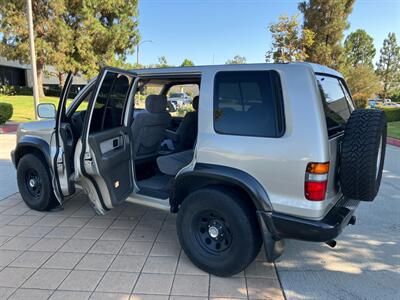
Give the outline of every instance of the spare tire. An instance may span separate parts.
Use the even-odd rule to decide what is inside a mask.
[[[344,134],[341,154],[340,173],[340,183],[343,194],[349,198],[364,201],[372,201],[378,193],[381,180],[385,154],[387,125],[385,113],[381,110],[365,109],[359,109],[353,111],[346,125]]]

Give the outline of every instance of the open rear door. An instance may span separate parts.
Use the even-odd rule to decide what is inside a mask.
[[[136,76],[134,73],[113,68],[103,68],[98,76],[95,88],[86,113],[81,140],[81,148],[78,153],[79,155],[81,176],[84,182],[83,187],[87,193],[97,213],[103,214],[108,210],[120,204],[133,192],[134,186],[133,165],[131,159],[130,134],[130,126],[133,106],[134,88]]]

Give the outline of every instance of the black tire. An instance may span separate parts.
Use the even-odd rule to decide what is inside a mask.
[[[59,204],[54,194],[49,171],[46,163],[36,155],[32,154],[26,154],[19,161],[17,169],[17,180],[20,193],[25,203],[32,209],[39,211],[46,211],[55,207]]]
[[[340,170],[340,182],[342,191],[345,196],[354,199],[364,201],[372,201],[376,196],[379,190],[384,162],[386,146],[386,137],[387,125],[385,113],[379,110],[365,109],[360,109],[352,112],[346,126],[343,140]]]
[[[223,277],[235,275],[245,269],[255,258],[259,252],[262,243],[262,239],[258,225],[255,209],[248,202],[248,200],[244,200],[230,190],[222,188],[205,188],[196,191],[188,195],[184,200],[178,213],[177,222],[177,230],[180,243],[186,254],[196,266],[205,271],[212,274]],[[218,237],[213,238],[209,231],[211,227],[217,228]]]

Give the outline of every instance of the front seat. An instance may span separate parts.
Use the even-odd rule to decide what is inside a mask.
[[[194,111],[186,113],[186,114],[175,132],[168,131],[168,137],[174,142],[174,146],[175,152],[178,152],[190,149],[193,149],[197,136],[198,124],[198,112],[199,96],[195,96],[193,99],[192,104]]]
[[[132,146],[133,160],[139,160],[157,156],[161,143],[165,138],[165,132],[171,121],[171,115],[166,111],[167,99],[165,95],[150,95],[146,97],[145,106],[146,110],[136,116],[131,127],[132,137],[133,142]]]

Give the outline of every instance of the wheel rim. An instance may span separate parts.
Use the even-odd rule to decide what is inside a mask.
[[[231,247],[232,241],[232,234],[231,229],[228,222],[217,212],[208,210],[199,213],[194,219],[192,223],[192,231],[195,235],[197,241],[203,249],[209,253],[213,254],[217,254],[225,251]]]
[[[381,134],[379,145],[377,157],[376,170],[376,179],[378,178],[380,167],[381,162],[382,148],[382,136]]]
[[[40,177],[37,171],[31,168],[25,171],[25,185],[28,192],[34,199],[39,199],[41,195],[42,191],[42,185]]]

